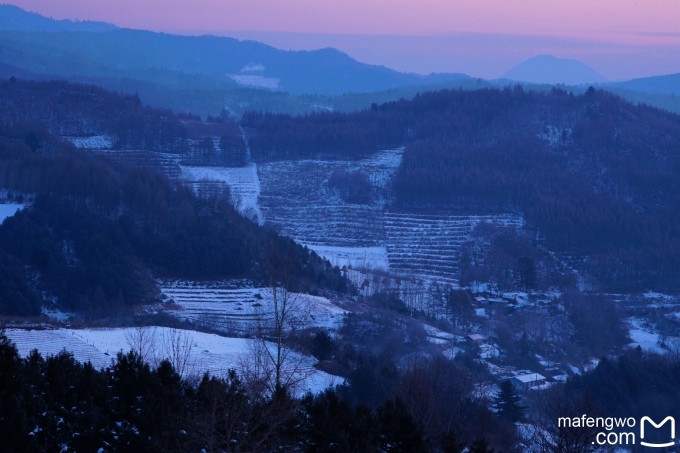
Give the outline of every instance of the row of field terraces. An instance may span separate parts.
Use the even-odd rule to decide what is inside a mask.
[[[170,303],[166,305],[170,313],[177,318],[187,320],[210,330],[245,335],[256,333],[258,329],[266,329],[272,324],[274,315],[274,294],[272,288],[255,288],[231,289],[187,283],[175,283],[161,286],[161,291]],[[337,328],[341,323],[345,310],[335,305],[326,298],[296,293],[284,293],[279,289],[277,294],[279,305],[285,298],[291,310],[289,314],[291,320],[298,328],[314,327]]]
[[[492,215],[455,215],[444,213],[437,214],[433,213],[394,212],[385,211],[384,216],[384,226],[386,233],[386,245],[389,267],[393,273],[427,281],[454,285],[458,282],[461,247],[466,242],[477,225],[485,222],[518,228],[523,227],[523,218],[511,214]]]
[[[64,136],[63,138],[71,143],[77,148],[89,151],[97,155],[105,157],[117,162],[122,162],[129,165],[145,168],[159,169],[169,177],[175,179],[179,177],[180,173],[179,164],[181,157],[177,154],[146,150],[134,149],[114,149],[115,138],[111,136],[103,135],[90,136],[79,137],[71,136]]]
[[[149,326],[136,328],[58,329],[33,330],[7,329],[5,334],[17,347],[20,356],[25,357],[33,350],[37,350],[44,356],[52,356],[64,351],[71,353],[80,362],[90,362],[97,369],[111,366],[118,352],[141,351],[144,360],[155,365],[166,359],[170,361],[184,377],[200,377],[206,372],[216,376],[225,376],[232,368],[242,375],[253,372],[249,368],[258,349],[262,347],[273,350],[274,344],[250,339],[226,337],[195,331]],[[301,395],[307,391],[318,393],[328,387],[342,383],[342,379],[314,369],[315,358],[291,351],[284,363],[284,375],[289,375],[302,384],[296,389]],[[178,370],[178,365],[184,369]]]
[[[171,179],[177,179],[180,175],[180,168],[179,166],[180,156],[176,154],[152,151],[144,150],[130,150],[126,149],[114,150],[108,149],[104,150],[95,149],[90,150],[95,154],[112,160],[116,162],[121,162],[132,166],[144,168],[159,169]]]
[[[304,244],[312,246],[325,246],[359,248],[374,247],[383,245],[385,235],[381,219],[382,215],[381,211],[373,208],[359,205],[351,206],[315,206],[311,205],[304,207],[298,206],[294,207],[282,206],[277,207],[269,206],[262,206],[262,212],[267,223],[282,234],[291,237]]]

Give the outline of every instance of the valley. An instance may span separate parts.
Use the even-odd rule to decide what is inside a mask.
[[[5,336],[16,344],[18,357],[35,364],[74,359],[112,376],[127,370],[130,351],[159,374],[167,362],[188,385],[205,385],[210,376],[227,382],[239,375],[250,397],[276,402],[276,394],[310,402],[333,395],[376,410],[396,396],[408,402],[410,415],[419,409],[410,389],[427,382],[446,403],[431,414],[458,411],[476,422],[457,421],[467,445],[482,431],[476,420],[492,420],[490,432],[514,432],[513,445],[529,446],[532,438],[521,438],[518,421],[502,418],[498,402],[508,381],[514,383],[518,400],[537,411],[544,395],[581,391],[572,387],[629,360],[671,361],[680,346],[680,303],[674,271],[677,258],[672,219],[676,190],[668,171],[676,165],[677,117],[656,110],[633,106],[596,89],[582,95],[525,92],[520,88],[479,92],[441,91],[351,114],[320,113],[299,117],[255,113],[238,120],[227,115],[203,119],[144,107],[137,99],[61,82],[15,81],[5,83],[0,116],[9,126],[0,131],[0,183],[6,204],[0,205],[0,270]],[[79,114],[64,122],[49,111],[63,112],[70,103]],[[545,421],[528,413],[521,426],[535,428]],[[34,116],[41,119],[44,129],[23,121]],[[50,358],[43,362],[30,355],[33,348]],[[629,126],[623,132],[611,125],[612,121]],[[510,442],[490,437],[497,447]]]

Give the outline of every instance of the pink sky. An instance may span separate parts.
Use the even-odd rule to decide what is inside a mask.
[[[680,0],[31,0],[8,0],[20,7],[56,18],[106,21],[125,27],[186,34],[206,33],[252,37],[278,47],[295,49],[334,46],[363,61],[387,65],[397,69],[418,72],[455,71],[483,77],[495,77],[519,62],[534,55],[548,53],[556,56],[582,59],[610,79],[617,79],[680,71]],[[510,47],[502,37],[485,45],[476,42],[465,48],[452,41],[438,38],[470,33],[535,36],[535,46]],[[383,35],[438,36],[437,40],[410,42],[401,50],[386,41],[373,40],[362,45],[360,41],[336,38],[341,35]],[[578,39],[573,45],[548,46],[539,36]],[[310,33],[309,39],[295,38],[296,44],[282,34],[247,34],[254,31]]]
[[[680,33],[680,1],[674,0],[211,0],[14,0],[15,5],[58,18],[100,20],[112,22],[122,26],[177,32],[247,30],[270,31],[287,31],[321,33],[425,35],[459,32],[476,32],[542,34],[605,38],[627,32],[644,33]]]

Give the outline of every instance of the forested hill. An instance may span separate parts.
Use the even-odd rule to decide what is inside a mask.
[[[675,221],[680,208],[680,116],[645,106],[635,106],[605,92],[591,89],[579,97],[556,89],[548,93],[529,92],[516,88],[503,90],[443,91],[418,95],[414,100],[388,103],[355,114],[321,113],[299,117],[254,113],[243,116],[243,124],[251,128],[253,156],[262,160],[311,157],[353,159],[380,148],[406,145],[401,166],[392,183],[393,205],[402,208],[521,212],[551,248],[573,257],[604,286],[613,289],[680,288],[680,229]]]
[[[117,148],[128,149],[142,149],[178,153],[187,148],[187,131],[177,116],[169,111],[154,109],[143,105],[137,96],[119,95],[91,85],[74,84],[62,81],[35,82],[12,79],[0,84],[0,122],[8,125],[19,124],[28,125],[47,130],[60,136],[81,136],[108,135],[112,137]]]
[[[56,296],[64,307],[93,315],[111,314],[135,305],[155,301],[157,293],[154,277],[170,277],[200,279],[248,278],[258,282],[287,279],[292,287],[304,290],[324,288],[345,290],[345,282],[329,264],[291,241],[261,228],[239,215],[230,204],[228,192],[198,199],[189,189],[175,184],[158,172],[109,162],[77,149],[49,130],[61,130],[72,134],[73,128],[88,125],[89,133],[106,132],[106,124],[96,125],[106,115],[114,122],[128,115],[143,122],[131,129],[140,131],[158,124],[179,125],[179,120],[169,113],[142,108],[135,102],[92,89],[59,83],[55,85],[69,91],[68,99],[101,98],[98,103],[72,101],[61,107],[45,102],[37,122],[21,118],[13,107],[16,97],[3,95],[0,99],[0,196],[27,205],[24,209],[0,224],[0,314],[38,314],[43,295]],[[28,104],[39,98],[45,85],[28,83],[20,86]],[[7,94],[14,89],[3,86],[0,90]]]

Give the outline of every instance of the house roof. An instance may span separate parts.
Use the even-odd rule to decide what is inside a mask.
[[[523,383],[531,383],[540,381],[544,381],[546,378],[543,376],[537,373],[528,373],[524,374],[520,374],[513,376],[513,379],[515,379]]]
[[[485,338],[483,335],[479,334],[470,334],[466,337],[472,340],[485,340]]]

